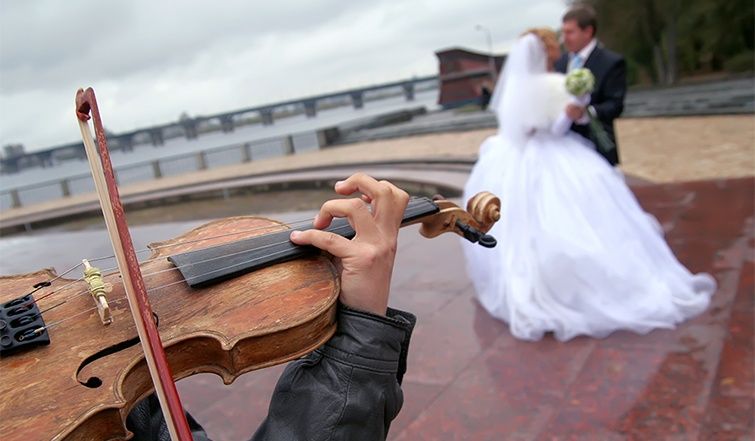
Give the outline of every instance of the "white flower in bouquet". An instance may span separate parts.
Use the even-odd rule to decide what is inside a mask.
[[[565,81],[566,90],[579,101],[584,101],[585,108],[589,121],[589,125],[591,130],[595,136],[595,141],[599,149],[607,152],[615,149],[615,144],[608,136],[598,119],[595,107],[587,105],[590,99],[590,95],[594,88],[595,82],[595,78],[591,71],[585,68],[579,68],[573,70],[566,76]]]
[[[595,83],[595,78],[591,71],[585,68],[579,68],[573,70],[566,76],[565,83],[567,91],[574,96],[579,97],[592,93]]]

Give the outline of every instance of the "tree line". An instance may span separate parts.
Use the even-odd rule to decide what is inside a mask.
[[[624,55],[627,61],[629,83],[672,84],[685,77],[708,75],[712,73],[737,73],[755,71],[755,16],[753,0],[566,0],[567,5],[588,4],[595,9],[598,20],[598,38],[608,48]]]

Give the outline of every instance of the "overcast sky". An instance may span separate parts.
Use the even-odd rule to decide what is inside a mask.
[[[208,114],[292,98],[437,73],[436,50],[457,46],[487,52],[486,33],[474,29],[477,23],[491,30],[494,52],[504,52],[520,32],[530,26],[558,26],[566,3],[562,0],[375,0],[177,1],[132,0],[126,1],[42,0],[3,0],[0,4],[0,144],[23,143],[29,151],[78,140],[79,134],[73,113],[73,98],[78,87],[92,86],[96,91],[106,128],[115,132],[174,121],[183,110],[192,115]]]

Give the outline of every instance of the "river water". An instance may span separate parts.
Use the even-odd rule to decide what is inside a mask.
[[[366,102],[363,109],[355,109],[347,106],[319,111],[315,119],[299,115],[278,120],[271,126],[252,125],[239,127],[231,133],[216,132],[202,135],[193,141],[182,138],[166,139],[164,146],[138,145],[130,152],[112,151],[112,160],[116,168],[143,161],[158,159],[182,153],[195,152],[219,146],[264,139],[294,133],[304,133],[398,110],[424,106],[429,110],[436,108],[437,90],[429,90],[415,93],[415,100],[407,101],[401,96]],[[328,194],[313,192],[250,196],[251,200],[204,201],[198,206],[179,208],[175,207],[150,214],[130,214],[131,230],[136,249],[143,249],[150,242],[168,239],[213,219],[228,216],[253,213],[287,222],[313,216],[315,209],[332,194],[328,190]],[[23,273],[51,267],[62,272],[86,258],[91,258],[113,254],[102,220],[78,222],[73,222],[62,226],[0,238],[0,275]],[[9,175],[0,175],[0,190],[57,179],[89,172],[87,162],[74,160],[43,169],[32,169]],[[41,187],[33,196],[40,201],[60,196],[58,187]],[[10,205],[8,200],[0,202],[0,208],[5,209]],[[294,212],[284,212],[283,206],[293,207]],[[116,266],[112,260],[102,266]],[[72,186],[72,193],[76,193],[76,188]]]
[[[302,114],[276,120],[273,125],[254,124],[237,127],[233,132],[225,133],[219,131],[203,134],[191,140],[181,137],[166,139],[164,145],[156,147],[149,144],[135,145],[133,151],[126,152],[115,150],[111,153],[111,160],[116,169],[143,162],[220,147],[293,135],[295,147],[298,151],[305,151],[316,147],[316,130],[332,127],[400,110],[423,107],[429,111],[437,108],[437,88],[415,92],[415,100],[407,101],[402,95],[373,101],[366,101],[361,109],[345,106],[318,111],[316,117],[309,118]],[[36,184],[90,173],[86,160],[69,160],[51,167],[26,169],[16,173],[0,175],[0,191]],[[254,145],[252,153],[253,160],[282,154],[279,141]],[[164,165],[163,175],[179,174],[196,168],[194,157]],[[51,198],[50,196],[60,197],[60,189],[53,186],[39,195],[30,190],[21,195],[24,203],[28,204]],[[241,154],[237,151],[208,157],[210,167],[239,161]],[[129,171],[127,176],[119,177],[121,184],[151,178],[152,169],[145,167],[141,170]],[[71,181],[71,193],[76,194],[91,191],[91,179],[84,179],[88,182]],[[0,199],[0,208],[8,208],[9,200]]]

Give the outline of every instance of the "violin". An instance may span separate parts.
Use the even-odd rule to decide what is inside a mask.
[[[325,343],[335,333],[335,318],[340,286],[338,272],[331,257],[313,247],[294,245],[289,239],[292,229],[306,230],[312,227],[311,221],[288,224],[260,217],[240,216],[213,221],[175,238],[149,245],[150,256],[137,264],[150,312],[144,321],[158,330],[160,346],[168,365],[170,383],[197,373],[215,373],[228,385],[243,373],[283,363],[305,355]],[[10,441],[36,439],[70,440],[125,439],[130,435],[124,424],[128,414],[137,402],[159,389],[139,328],[136,307],[128,297],[129,283],[123,269],[100,270],[96,267],[98,259],[87,259],[59,276],[51,268],[27,274],[0,277],[0,388],[0,437]],[[486,234],[500,215],[500,200],[490,193],[480,193],[468,202],[466,211],[449,201],[412,197],[405,211],[402,226],[421,223],[420,233],[429,238],[450,231],[488,248],[495,245],[495,239]],[[327,230],[351,239],[356,234],[345,219],[336,219]],[[64,277],[80,268],[82,276],[77,279]],[[186,439],[179,427],[175,439]]]
[[[152,254],[139,265],[147,285],[152,310],[175,380],[203,372],[216,373],[229,385],[239,374],[296,359],[325,343],[335,331],[335,317],[339,288],[338,273],[330,258],[309,247],[300,247],[287,240],[291,226],[273,220],[242,216],[214,221],[168,241],[150,244]],[[4,440],[53,439],[125,439],[124,421],[131,408],[154,389],[139,342],[119,271],[101,275],[101,283],[90,284],[85,277],[75,280],[61,278],[49,269],[32,273],[0,277],[1,327],[0,369],[1,373],[0,432]],[[449,201],[412,198],[406,211],[405,224],[422,223],[420,233],[431,238],[449,230],[462,234],[457,223],[485,232],[495,216],[497,200],[488,194],[470,200],[471,213],[487,213],[489,221],[479,220]],[[347,237],[354,234],[347,223],[334,221],[329,230]],[[87,273],[93,262],[85,261],[79,266]],[[482,237],[490,246],[491,237]],[[38,336],[32,331],[43,328]]]

